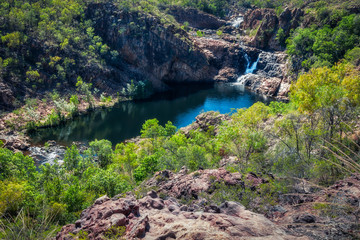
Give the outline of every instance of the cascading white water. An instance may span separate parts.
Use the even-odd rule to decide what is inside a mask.
[[[239,17],[232,21],[232,26],[236,28],[238,28],[240,25],[244,20],[243,16],[239,16]]]
[[[245,54],[245,58],[247,62],[247,65],[245,73],[246,75],[248,68],[249,70],[250,65],[251,61],[250,63],[251,60],[248,54],[246,52]]]
[[[258,63],[260,58],[260,54],[258,57],[256,61],[252,64],[251,65],[251,60],[248,54],[246,52],[245,54],[245,58],[247,61],[247,66],[245,72],[245,74],[238,77],[237,81],[237,85],[243,86],[243,87],[245,86],[249,76],[248,74],[253,74],[254,72],[257,68]]]
[[[257,65],[259,61],[259,56],[256,61],[250,66],[250,62],[248,59],[248,61],[247,70],[246,68],[245,74],[253,73],[256,69],[257,67]],[[247,59],[249,58],[248,56]]]

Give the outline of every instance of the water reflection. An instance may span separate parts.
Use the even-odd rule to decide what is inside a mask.
[[[81,116],[61,126],[54,128],[40,130],[31,137],[35,143],[41,143],[48,140],[53,140],[67,145],[74,141],[78,141],[87,142],[96,139],[107,139],[115,143],[134,137],[139,135],[142,124],[148,119],[157,118],[161,124],[171,121],[179,128],[192,123],[197,115],[203,111],[208,111],[212,110],[224,113],[228,113],[237,108],[249,107],[257,101],[264,101],[261,98],[244,91],[240,86],[229,84],[216,84],[213,86],[176,86],[173,91],[165,93],[159,94],[150,99],[145,101],[127,102],[121,103],[111,109],[99,110],[87,115]]]

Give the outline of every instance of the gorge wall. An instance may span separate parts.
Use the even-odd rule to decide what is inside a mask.
[[[156,89],[163,87],[165,82],[209,82],[220,79],[230,81],[235,79],[236,74],[241,74],[245,69],[246,62],[243,49],[239,46],[222,40],[202,39],[200,41],[191,37],[186,31],[172,24],[164,24],[160,22],[165,20],[138,12],[129,12],[119,11],[116,6],[109,4],[94,4],[89,7],[87,15],[96,17],[92,19],[95,21],[95,30],[111,48],[116,49],[120,54],[121,61],[113,63],[114,68],[118,71],[122,71],[127,74],[118,74],[120,78],[132,78],[136,80],[150,80]],[[225,68],[230,70],[234,75],[224,76],[223,72]]]
[[[269,51],[262,54],[269,56],[275,51],[284,50],[276,37],[277,32],[281,27],[285,34],[298,25],[303,12],[297,9],[292,10],[286,9],[278,18],[273,10],[267,9],[250,9],[245,13],[243,22],[239,28],[234,27],[230,22],[195,9],[174,7],[167,10],[169,15],[157,16],[138,11],[125,11],[120,9],[112,3],[89,4],[85,12],[85,20],[92,20],[95,36],[100,36],[103,42],[118,56],[114,57],[110,53],[103,55],[103,61],[98,62],[80,57],[82,50],[71,52],[51,47],[35,39],[31,39],[23,48],[29,48],[33,60],[26,63],[31,67],[37,59],[41,59],[49,55],[58,56],[62,58],[70,57],[76,59],[76,63],[68,67],[66,78],[61,84],[61,92],[70,92],[74,90],[77,77],[80,76],[102,92],[113,94],[120,92],[131,80],[151,82],[155,91],[161,91],[166,89],[169,82],[191,82],[236,81],[239,76],[243,75],[248,64],[245,54],[249,54],[251,62],[255,62],[261,51]],[[43,96],[45,92],[54,89],[57,85],[52,76],[55,70],[50,67],[43,66],[39,72],[41,78],[44,78],[43,83],[35,88],[31,84],[17,78],[11,78],[11,75],[0,77],[0,109],[10,109],[29,96]],[[272,76],[262,74],[257,77],[257,82],[273,82],[269,85],[280,86],[284,81],[286,71],[282,71],[282,76],[275,80]],[[253,84],[250,90],[269,96],[276,97],[279,91],[279,87],[273,87],[271,91],[259,90]],[[286,64],[286,57],[281,57],[281,64],[279,58],[267,57],[262,59],[270,65]],[[255,36],[251,38],[244,36],[245,29],[257,29]],[[284,98],[289,90],[284,90],[279,98]],[[205,35],[200,37],[195,34],[199,29]],[[180,26],[186,22],[190,25],[185,28]],[[178,23],[170,19],[169,14],[175,18]],[[216,34],[219,29],[222,36]]]

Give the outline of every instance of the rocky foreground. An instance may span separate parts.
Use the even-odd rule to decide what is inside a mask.
[[[217,206],[199,197],[204,193],[210,196],[214,189],[214,183],[222,181],[226,186],[238,186],[256,191],[259,184],[267,184],[265,180],[253,174],[242,176],[238,173],[231,173],[222,168],[213,170],[202,170],[188,174],[185,168],[176,174],[169,171],[159,172],[145,184],[148,189],[157,189],[157,191],[151,190],[142,198],[137,200],[133,195],[129,194],[125,197],[117,196],[111,199],[106,196],[97,199],[93,205],[82,212],[80,219],[73,224],[64,226],[55,239],[62,240],[70,239],[85,233],[89,239],[108,239],[115,236],[120,239],[116,229],[122,229],[126,231],[120,233],[124,239],[276,239],[355,239],[360,237],[359,222],[360,176],[354,176],[339,182],[328,188],[320,190],[320,188],[312,185],[303,180],[299,181],[289,193],[280,197],[278,205],[268,207],[268,213],[264,215],[252,212],[248,210],[238,202],[226,201]],[[184,203],[183,198],[191,198],[195,200],[190,203]]]

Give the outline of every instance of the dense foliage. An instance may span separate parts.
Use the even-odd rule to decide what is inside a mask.
[[[360,20],[360,15],[352,12],[351,8],[357,3],[354,1],[315,1],[305,7],[306,14],[304,18],[308,22],[295,30],[287,41],[287,45],[288,53],[291,55],[294,69],[297,72],[303,69],[306,71],[312,68],[322,67],[326,66],[330,67],[345,57],[349,61],[356,65],[360,56],[358,50],[360,39],[360,30],[359,26]]]
[[[360,15],[351,14],[351,15],[342,17],[340,22],[335,23],[335,28],[327,24],[320,28],[315,26],[308,28],[298,28],[288,42],[288,50],[289,54],[295,57],[300,58],[301,66],[307,70],[313,67],[331,66],[347,55],[350,61],[354,62],[360,56],[356,54],[356,49],[358,48],[360,40]]]
[[[45,218],[48,226],[35,237],[41,239],[44,233],[56,228],[57,224],[61,225],[75,220],[83,209],[92,204],[96,198],[105,194],[111,197],[133,189],[156,172],[165,169],[179,171],[184,165],[191,171],[208,168],[216,168],[220,166],[220,160],[229,156],[236,156],[239,162],[227,166],[228,170],[244,173],[253,172],[265,177],[271,175],[285,179],[306,178],[319,185],[328,185],[349,173],[360,170],[356,152],[359,148],[351,138],[359,111],[360,102],[359,93],[359,73],[351,64],[340,64],[330,68],[319,68],[301,76],[292,89],[291,104],[274,102],[267,106],[258,102],[248,109],[240,109],[231,116],[232,121],[226,121],[216,130],[210,125],[208,131],[193,130],[187,135],[177,131],[170,121],[162,127],[156,119],[146,121],[141,131],[141,140],[135,143],[120,143],[113,148],[111,142],[104,140],[97,140],[90,143],[88,149],[80,153],[75,144],[66,150],[65,158],[62,164],[40,166],[37,172],[33,159],[19,153],[15,154],[9,150],[0,147],[0,213],[2,217],[0,236],[6,237],[18,223],[13,221],[14,217],[25,213],[36,222],[33,226],[39,226]],[[248,206],[256,194],[251,191],[244,195],[242,188],[228,189],[216,182],[213,197],[215,202],[227,199],[237,200]],[[262,201],[274,202],[279,191],[286,191],[279,182],[271,182],[258,192],[262,197]],[[35,232],[25,230],[20,233],[25,237]]]

